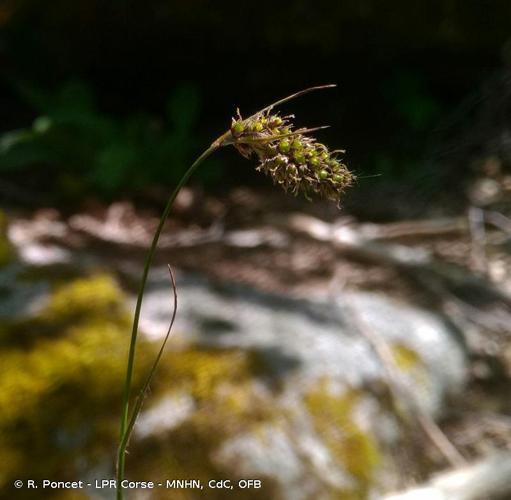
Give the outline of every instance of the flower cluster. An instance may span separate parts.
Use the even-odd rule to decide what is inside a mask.
[[[258,170],[270,176],[275,184],[281,185],[285,190],[294,194],[303,193],[307,199],[313,194],[338,202],[343,192],[352,182],[354,177],[339,157],[344,151],[340,150],[331,151],[308,134],[316,129],[294,129],[292,122],[293,115],[283,117],[265,110],[243,120],[240,116],[232,121],[231,132],[233,145],[247,158],[255,154],[259,160]]]

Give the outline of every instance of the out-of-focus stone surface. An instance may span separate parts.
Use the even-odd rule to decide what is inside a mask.
[[[233,285],[214,285],[203,279],[179,274],[179,313],[174,332],[180,342],[186,339],[205,350],[228,349],[255,357],[259,366],[258,373],[253,379],[252,391],[259,385],[262,403],[276,411],[276,417],[226,437],[213,453],[215,461],[240,476],[271,478],[278,486],[279,498],[305,498],[330,491],[367,495],[378,481],[384,481],[378,471],[384,458],[380,448],[382,442],[392,442],[397,433],[395,417],[364,387],[386,383],[385,369],[366,338],[358,330],[362,324],[384,339],[394,354],[398,371],[418,405],[429,415],[439,415],[446,394],[461,392],[467,375],[464,353],[454,333],[434,314],[396,302],[375,293],[352,292],[339,294],[334,300],[312,301],[268,294]],[[144,329],[153,339],[166,330],[169,313],[169,282],[166,268],[154,273],[146,295],[143,322]]]
[[[359,329],[363,327],[382,337],[395,351],[398,363],[403,361],[402,374],[408,381],[424,409],[432,414],[438,411],[446,392],[459,390],[466,376],[464,354],[456,335],[443,321],[433,314],[389,299],[377,293],[341,292],[334,299],[317,301],[290,298],[280,295],[273,295],[234,285],[213,285],[198,277],[179,275],[179,312],[175,329],[199,345],[214,348],[237,348],[255,352],[268,367],[268,372],[284,386],[294,386],[294,380],[299,379],[304,387],[324,377],[344,385],[359,387],[372,379],[385,376],[382,364]],[[142,323],[144,331],[155,337],[165,332],[170,312],[170,295],[168,270],[162,269],[154,272],[146,295]],[[404,361],[405,352],[409,352],[409,362]]]
[[[188,478],[203,480],[253,478],[262,480],[263,488],[238,492],[240,498],[306,499],[311,498],[370,498],[394,484],[396,471],[389,467],[388,449],[400,441],[400,420],[380,388],[387,384],[386,371],[363,332],[368,330],[385,341],[392,353],[400,378],[423,411],[432,416],[440,415],[447,396],[462,392],[467,375],[465,352],[450,327],[438,315],[377,292],[339,290],[316,298],[297,298],[230,283],[213,282],[197,274],[177,272],[179,307],[173,335],[134,434],[128,463],[130,476],[143,479]],[[116,440],[122,374],[129,337],[129,311],[135,299],[132,284],[137,282],[140,269],[127,266],[121,255],[116,263],[100,251],[80,247],[80,254],[66,249],[66,258],[43,263],[26,250],[35,244],[19,231],[12,240],[20,257],[2,268],[2,358],[10,420],[0,419],[5,436],[14,424],[27,439],[42,439],[43,446],[59,449],[51,466],[52,475],[88,476],[93,473],[110,477]],[[157,266],[151,273],[142,313],[138,377],[139,381],[166,330],[171,313],[172,295],[167,268]],[[8,465],[1,478],[4,485],[19,474],[32,458],[18,451],[5,437],[4,452]],[[209,490],[210,498],[222,498],[225,492]],[[154,492],[154,498],[167,498],[164,490]],[[84,405],[85,422],[75,410]],[[28,400],[17,401],[19,393],[26,393]],[[36,433],[33,422],[41,422]],[[40,462],[43,473],[47,464]]]

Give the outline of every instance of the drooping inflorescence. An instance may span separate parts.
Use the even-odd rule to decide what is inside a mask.
[[[308,134],[323,127],[311,129],[302,128],[294,129],[292,115],[282,117],[277,113],[273,113],[271,107],[243,120],[238,111],[238,118],[233,118],[231,127],[232,143],[242,155],[248,158],[255,154],[259,161],[258,170],[270,176],[275,184],[281,185],[284,189],[296,195],[302,192],[309,200],[311,195],[316,194],[324,198],[338,202],[343,192],[353,181],[354,177],[340,158],[342,150],[331,151],[323,144],[318,142]]]
[[[124,482],[126,453],[130,437],[174,324],[177,302],[174,278],[171,271],[171,279],[174,290],[174,312],[167,332],[157,355],[131,412],[130,400],[137,342],[140,314],[149,272],[163,228],[179,192],[191,175],[205,159],[222,146],[233,145],[245,156],[249,157],[255,154],[259,160],[258,169],[271,176],[274,182],[295,194],[301,192],[307,197],[315,193],[338,202],[345,188],[351,184],[353,176],[339,158],[340,151],[329,151],[327,147],[308,135],[316,129],[294,129],[292,122],[293,116],[281,117],[272,111],[276,106],[312,91],[335,87],[335,85],[320,85],[303,90],[278,101],[244,120],[238,113],[238,118],[233,120],[231,128],[215,140],[190,166],[169,198],[154,234],[145,263],[136,303],[131,335],[126,374],[124,385],[119,448],[117,462],[117,500],[123,500],[123,490],[120,485]]]

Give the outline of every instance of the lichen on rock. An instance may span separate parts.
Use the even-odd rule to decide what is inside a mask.
[[[374,472],[381,459],[376,438],[370,431],[361,427],[354,415],[355,408],[362,396],[361,392],[354,389],[349,389],[342,395],[334,394],[329,388],[327,381],[323,380],[312,390],[305,395],[305,403],[313,420],[315,429],[337,460],[339,467],[345,468],[355,481],[356,487],[351,491],[343,491],[343,498],[367,498],[368,493],[374,485]]]

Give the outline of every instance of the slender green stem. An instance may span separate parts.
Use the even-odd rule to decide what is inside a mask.
[[[125,473],[125,457],[130,435],[142,406],[145,395],[156,370],[172,327],[175,316],[175,309],[172,319],[171,324],[159,352],[136,402],[130,419],[129,416],[129,403],[130,399],[139,321],[143,297],[148,275],[162,230],[172,208],[174,202],[179,192],[199,165],[209,156],[221,146],[230,144],[243,143],[242,140],[236,140],[229,130],[211,144],[211,146],[200,155],[185,173],[168,200],[154,235],[145,263],[142,277],[138,293],[133,322],[128,358],[123,397],[120,433],[120,442],[117,461],[117,500],[123,500],[123,491],[121,486]],[[275,107],[288,101],[312,91],[334,87],[336,85],[322,85],[303,90],[278,101],[252,115],[248,120],[269,111]],[[295,131],[294,134],[311,132],[324,127],[320,127],[312,129],[302,129]],[[270,140],[275,140],[281,137],[272,136]],[[265,138],[261,141],[251,141],[254,142],[265,142]]]
[[[125,432],[120,444],[120,448],[126,449],[129,443],[130,437],[146,396],[147,392],[155,374],[166,345],[172,331],[177,312],[177,290],[174,276],[169,264],[169,270],[173,293],[173,310],[172,317],[165,336],[160,348],[141,390],[137,398]]]
[[[151,266],[161,233],[172,208],[174,202],[179,192],[199,165],[223,144],[231,134],[227,132],[218,139],[206,150],[201,154],[187,170],[169,198],[156,230],[149,250],[146,259],[137,298],[132,328],[123,396],[121,421],[120,432],[120,443],[118,451],[117,466],[117,500],[123,500],[123,492],[120,485],[124,478],[125,472],[125,458],[129,435],[141,406],[137,405],[129,426],[129,402],[130,398],[135,358],[136,345],[141,308],[149,271]]]

